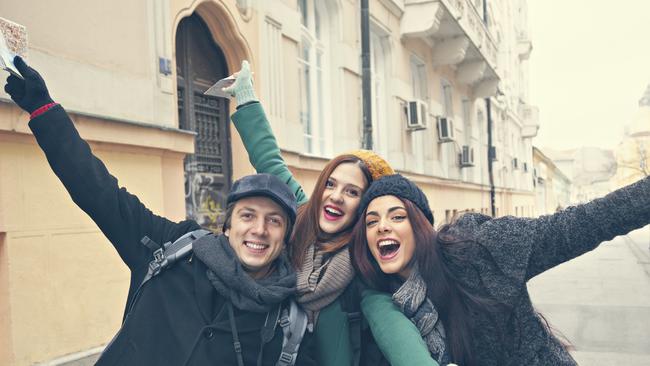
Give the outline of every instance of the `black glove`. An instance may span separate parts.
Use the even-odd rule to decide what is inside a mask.
[[[15,56],[14,60],[14,64],[17,69],[24,78],[24,80],[14,75],[10,75],[7,79],[7,83],[3,89],[7,92],[15,103],[24,110],[31,114],[37,109],[45,105],[53,102],[48,92],[45,82],[37,71],[28,66],[20,56]]]

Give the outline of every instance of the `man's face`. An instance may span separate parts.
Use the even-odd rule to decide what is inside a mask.
[[[262,278],[268,274],[274,261],[285,247],[284,238],[288,223],[288,218],[286,213],[279,205],[269,198],[260,196],[243,198],[236,202],[232,214],[230,227],[224,233],[229,239],[230,244],[243,266],[253,278]]]

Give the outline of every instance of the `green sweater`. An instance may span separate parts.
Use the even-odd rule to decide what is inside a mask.
[[[364,292],[361,306],[367,321],[373,326],[372,331],[377,344],[386,358],[393,366],[438,365],[430,356],[429,352],[415,325],[394,306],[388,294],[373,293],[369,296]],[[260,103],[253,103],[242,107],[231,117],[249,155],[249,160],[258,173],[268,173],[277,176],[289,186],[296,196],[299,205],[306,203],[308,199],[299,183],[295,180],[283,159],[267,118]],[[352,365],[352,352],[347,315],[342,309],[339,298],[320,311],[314,334],[318,350],[319,365],[330,366]],[[396,346],[395,339],[399,339],[401,347]]]

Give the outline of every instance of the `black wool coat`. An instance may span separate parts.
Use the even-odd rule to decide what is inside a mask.
[[[603,242],[650,224],[650,176],[637,182],[613,192],[602,198],[549,215],[533,218],[504,217],[493,219],[487,216],[474,213],[466,214],[449,229],[453,235],[470,241],[471,245],[464,247],[462,255],[448,261],[450,270],[463,285],[472,292],[503,305],[502,310],[491,314],[483,313],[471,315],[472,333],[478,366],[513,366],[524,365],[547,366],[572,366],[576,364],[559,339],[555,337],[534,308],[527,289],[527,282],[534,277],[554,267],[594,249]]]
[[[69,117],[61,106],[57,106],[30,121],[29,125],[54,172],[62,182],[75,203],[91,217],[115,248],[132,273],[126,308],[133,307],[124,320],[122,328],[106,349],[97,364],[108,365],[237,365],[226,300],[218,294],[206,276],[207,267],[196,257],[190,256],[174,265],[146,283],[135,297],[135,293],[146,273],[153,253],[139,242],[145,235],[160,244],[175,240],[186,233],[200,228],[196,222],[189,220],[177,223],[156,215],[144,206],[137,197],[118,185],[117,179],[110,174],[103,163],[93,155],[88,144],[81,138]],[[245,365],[256,365],[261,347],[261,330],[268,314],[245,311],[233,307]],[[283,338],[282,328],[278,324],[272,339],[262,349],[262,364],[267,366],[275,365],[279,357]],[[315,365],[313,345],[310,334],[305,333],[296,365]]]

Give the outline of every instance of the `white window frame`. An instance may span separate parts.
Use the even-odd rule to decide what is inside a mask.
[[[429,101],[429,94],[427,84],[427,80],[426,63],[421,59],[415,55],[411,55],[410,62],[411,83],[412,87],[412,94],[414,98],[424,100],[427,104]]]
[[[441,83],[441,95],[443,106],[443,112],[446,117],[453,118],[454,114],[453,97],[453,87],[450,82],[442,78]]]
[[[426,63],[416,55],[411,55],[410,60],[410,68],[412,91],[413,98],[421,100],[428,104],[429,104],[429,93],[427,84],[428,80],[427,76]],[[418,131],[413,131],[409,132],[411,139],[411,146],[412,154],[414,158],[416,171],[423,172],[424,168],[424,155],[425,157],[424,145],[425,131],[432,131],[430,130],[422,130]]]
[[[373,150],[383,157],[388,159],[388,136],[390,135],[388,119],[389,115],[388,107],[390,106],[388,90],[389,76],[389,65],[390,51],[386,36],[371,26],[371,75],[372,85],[371,90],[372,104]]]
[[[264,89],[267,113],[277,121],[282,121],[285,116],[285,112],[284,103],[285,99],[284,94],[284,80],[282,60],[283,53],[282,44],[282,25],[278,22],[267,15],[264,25],[264,40],[263,45],[267,61],[262,64],[265,76],[267,81],[264,84]]]
[[[300,104],[299,109],[300,122],[303,126],[304,149],[306,153],[319,156],[325,156],[330,145],[330,139],[325,128],[326,123],[331,120],[330,109],[329,86],[325,80],[330,80],[329,74],[330,38],[330,21],[327,7],[324,1],[310,0],[298,0],[301,23],[301,41],[299,47],[298,63]],[[305,13],[301,4],[305,4],[307,9]],[[305,14],[307,24],[304,24]]]

